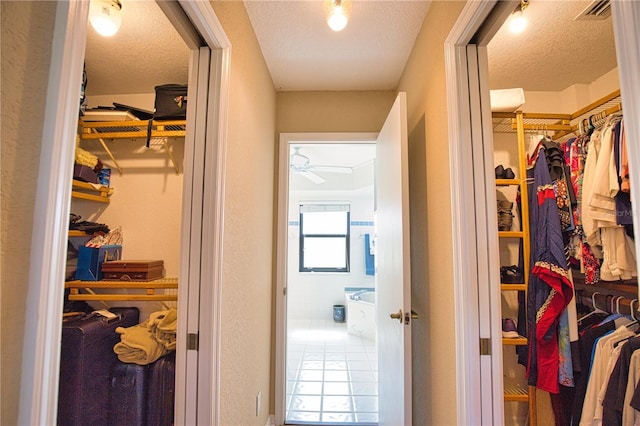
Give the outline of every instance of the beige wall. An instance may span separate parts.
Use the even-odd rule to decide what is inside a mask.
[[[306,92],[279,92],[277,96],[277,132],[375,132],[380,130],[395,99],[395,93],[391,91],[308,91]]]
[[[398,90],[407,92],[408,116],[411,221],[412,283],[412,305],[421,318],[413,323],[413,416],[415,424],[456,424],[456,360],[454,308],[451,205],[450,188],[447,102],[444,55],[444,42],[464,5],[463,1],[436,1],[431,5],[399,83]]]
[[[27,281],[32,231],[31,227],[35,202],[35,194],[44,116],[44,107],[50,59],[50,51],[56,4],[48,1],[40,2],[0,1],[1,19],[1,171],[1,272],[0,284],[1,294],[0,320],[1,346],[1,389],[0,424],[7,425],[17,424],[18,402],[20,383],[21,361]]]
[[[232,45],[228,140],[223,265],[221,359],[221,425],[264,425],[270,412],[271,402],[271,363],[273,256],[274,192],[276,97],[275,90],[242,2],[213,2],[214,8]],[[256,394],[262,392],[262,409],[258,417],[255,413]]]

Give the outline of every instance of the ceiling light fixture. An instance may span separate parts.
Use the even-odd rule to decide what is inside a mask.
[[[523,13],[529,4],[529,0],[521,0],[520,4],[512,15],[510,20],[509,27],[510,31],[515,34],[523,32],[527,26],[527,19]]]
[[[325,0],[324,3],[325,11],[328,25],[332,30],[337,32],[343,30],[347,25],[351,9],[351,3],[347,0]]]
[[[106,37],[112,36],[119,30],[121,23],[121,12],[122,6],[119,0],[91,0],[90,4],[89,21],[94,29],[100,34]]]

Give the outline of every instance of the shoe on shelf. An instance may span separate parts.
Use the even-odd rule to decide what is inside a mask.
[[[517,328],[514,320],[510,318],[503,318],[502,321],[502,337],[505,338],[516,338],[520,337],[517,331]]]
[[[513,203],[507,200],[497,200],[498,226],[499,231],[510,231],[512,227],[514,215],[512,213]]]
[[[515,175],[512,169],[511,168],[507,168],[504,172],[502,176],[503,176],[503,179],[514,179],[515,177]]]
[[[523,275],[520,271],[516,265],[511,265],[509,266],[503,266],[500,268],[501,274],[501,282],[504,283],[509,284],[524,283]]]
[[[499,165],[495,167],[495,178],[498,179],[514,179],[515,175],[512,169],[511,168],[507,168],[505,169],[503,165]]]

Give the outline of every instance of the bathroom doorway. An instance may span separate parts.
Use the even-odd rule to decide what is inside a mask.
[[[281,145],[288,155],[288,184],[287,193],[286,301],[286,336],[282,356],[278,356],[284,363],[285,424],[378,424],[378,363],[377,359],[374,261],[375,257],[374,198],[374,183],[375,135],[360,135],[358,140],[328,141],[294,141]]]

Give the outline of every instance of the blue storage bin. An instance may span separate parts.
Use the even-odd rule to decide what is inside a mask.
[[[77,268],[75,276],[75,280],[88,281],[97,281],[103,279],[102,264],[106,261],[120,260],[122,255],[122,245],[105,245],[98,248],[82,246],[79,248]]]

